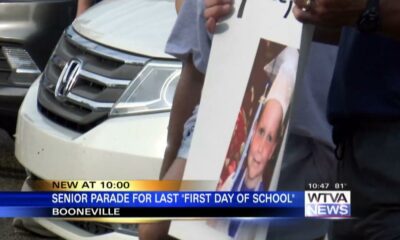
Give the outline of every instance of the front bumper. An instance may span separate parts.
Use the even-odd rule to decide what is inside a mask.
[[[42,179],[69,180],[75,179],[92,180],[124,179],[128,180],[137,179],[143,180],[150,179],[158,179],[165,147],[166,147],[167,128],[169,113],[129,116],[110,118],[84,134],[72,131],[49,120],[40,113],[37,106],[37,96],[39,83],[37,79],[28,92],[19,111],[17,126],[15,154],[19,162],[32,173]]]

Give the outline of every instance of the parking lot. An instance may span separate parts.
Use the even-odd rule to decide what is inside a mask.
[[[17,161],[14,156],[14,144],[13,139],[8,136],[4,131],[0,129],[0,191],[19,191],[25,178],[25,172],[23,168]],[[17,229],[12,226],[12,219],[0,218],[0,230],[1,234],[0,239],[21,240],[26,240],[31,239],[35,240],[42,239],[41,237],[34,235],[21,229]]]

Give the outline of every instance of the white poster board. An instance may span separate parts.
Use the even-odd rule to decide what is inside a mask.
[[[219,181],[219,185],[206,190],[213,191],[217,189],[222,190],[242,191],[243,182],[239,179],[258,174],[263,169],[262,179],[254,187],[255,191],[276,189],[287,130],[287,115],[297,76],[301,76],[312,35],[311,27],[305,27],[296,20],[291,12],[292,2],[288,0],[235,0],[235,12],[226,20],[218,25],[214,38],[194,134],[183,180],[204,180]],[[173,221],[169,234],[180,239],[233,239],[220,229],[216,230],[215,224],[205,221]],[[267,111],[267,106],[280,123],[278,130],[264,137],[260,124]],[[253,156],[252,149],[258,133],[262,141],[278,142],[269,145],[269,150],[264,151],[269,160],[265,163]],[[264,226],[252,231],[252,239],[264,239],[268,228]],[[235,239],[249,239],[248,235],[236,235]],[[272,102],[279,107],[274,109]],[[236,159],[231,161],[231,157]]]

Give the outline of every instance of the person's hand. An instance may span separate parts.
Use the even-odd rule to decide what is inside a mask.
[[[214,33],[215,31],[216,25],[219,20],[220,19],[226,16],[232,11],[233,7],[233,0],[204,0],[205,4],[205,7],[204,16],[206,20],[206,25],[207,29],[210,33]]]
[[[175,4],[176,12],[178,13],[179,12],[184,1],[185,0],[175,0]]]
[[[78,0],[77,5],[77,10],[76,17],[80,16],[80,15],[88,9],[92,4],[92,0]]]
[[[295,6],[293,9],[294,16],[300,21],[304,23],[309,23],[317,25],[324,27],[338,27],[354,25],[366,7],[367,0],[294,0]]]

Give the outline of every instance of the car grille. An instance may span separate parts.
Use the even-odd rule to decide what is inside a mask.
[[[20,45],[13,43],[2,42],[0,45],[0,83],[5,86],[28,87],[31,85],[34,80],[38,77],[41,72],[34,61],[31,57],[29,53]]]
[[[126,53],[97,44],[79,35],[72,28],[68,28],[62,37],[49,61],[43,74],[39,92],[38,103],[39,109],[45,116],[63,126],[78,132],[85,132],[91,129],[106,119],[113,105],[119,98],[129,84],[138,74],[149,60],[149,58]],[[55,95],[57,83],[63,70],[68,64],[72,60],[80,63],[81,68],[75,82],[69,92],[61,98]]]
[[[0,81],[2,82],[8,80],[9,77],[11,73],[11,68],[3,52],[3,50],[1,46],[2,45],[0,42]]]

